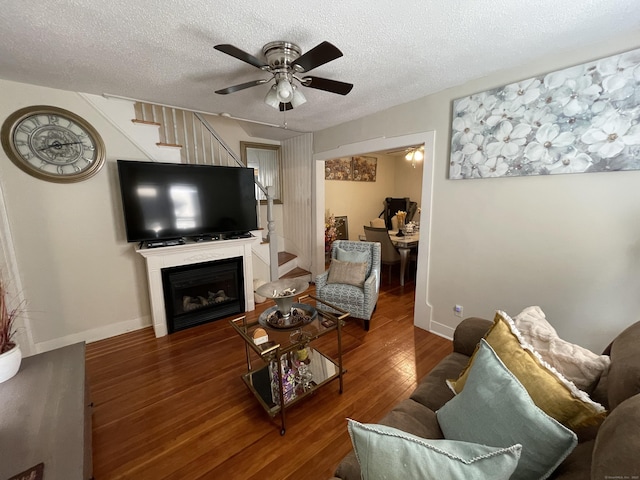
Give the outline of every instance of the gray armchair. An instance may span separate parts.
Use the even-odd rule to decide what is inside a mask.
[[[331,259],[351,261],[350,258],[357,256],[362,257],[366,263],[366,270],[364,283],[362,287],[349,284],[335,283],[328,283],[329,271],[324,272],[316,277],[316,296],[321,299],[349,312],[352,317],[363,319],[365,330],[369,330],[370,321],[378,299],[380,280],[381,256],[380,243],[371,242],[336,240],[332,246]],[[317,307],[323,308],[322,304]]]

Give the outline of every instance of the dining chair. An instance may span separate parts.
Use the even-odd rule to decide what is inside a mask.
[[[378,218],[375,218],[370,221],[370,227],[380,228],[384,228],[386,226],[385,221],[383,218]]]
[[[410,205],[410,197],[398,198],[386,197],[384,201],[384,208],[383,212],[387,230],[391,230],[394,229],[392,225],[392,219],[396,214],[397,211],[403,211],[408,212]]]
[[[370,227],[364,226],[365,235],[368,242],[377,242],[381,244],[381,265],[389,265],[389,283],[391,283],[391,278],[392,266],[400,264],[401,260],[400,254],[390,239],[387,229],[383,227],[382,228]]]

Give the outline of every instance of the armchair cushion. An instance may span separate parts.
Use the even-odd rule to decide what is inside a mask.
[[[366,263],[357,263],[349,261],[341,261],[335,258],[331,263],[327,283],[330,284],[342,284],[351,285],[362,288],[365,280],[367,265]]]
[[[593,452],[591,478],[595,479],[614,478],[637,478],[640,471],[640,457],[638,453],[640,449],[640,440],[638,433],[640,426],[640,393],[625,400],[615,408],[603,423],[598,433]]]
[[[608,402],[611,409],[615,408],[627,399],[640,393],[640,355],[638,355],[638,346],[640,343],[640,322],[637,322],[627,328],[616,337],[610,346],[611,364],[608,374]]]

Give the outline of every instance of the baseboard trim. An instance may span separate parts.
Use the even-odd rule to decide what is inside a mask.
[[[429,331],[433,333],[449,340],[453,340],[454,330],[456,329],[431,320],[430,325]]]
[[[149,316],[121,322],[65,336],[42,342],[35,343],[36,353],[41,353],[70,345],[80,342],[90,343],[151,326],[151,318]]]

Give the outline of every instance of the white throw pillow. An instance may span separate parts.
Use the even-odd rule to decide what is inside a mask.
[[[512,319],[518,330],[524,338],[540,355],[543,359],[576,385],[580,390],[586,390],[596,382],[604,371],[608,369],[610,364],[610,358],[606,355],[598,355],[585,348],[561,339],[554,328],[546,319],[544,312],[537,305],[526,308]]]

